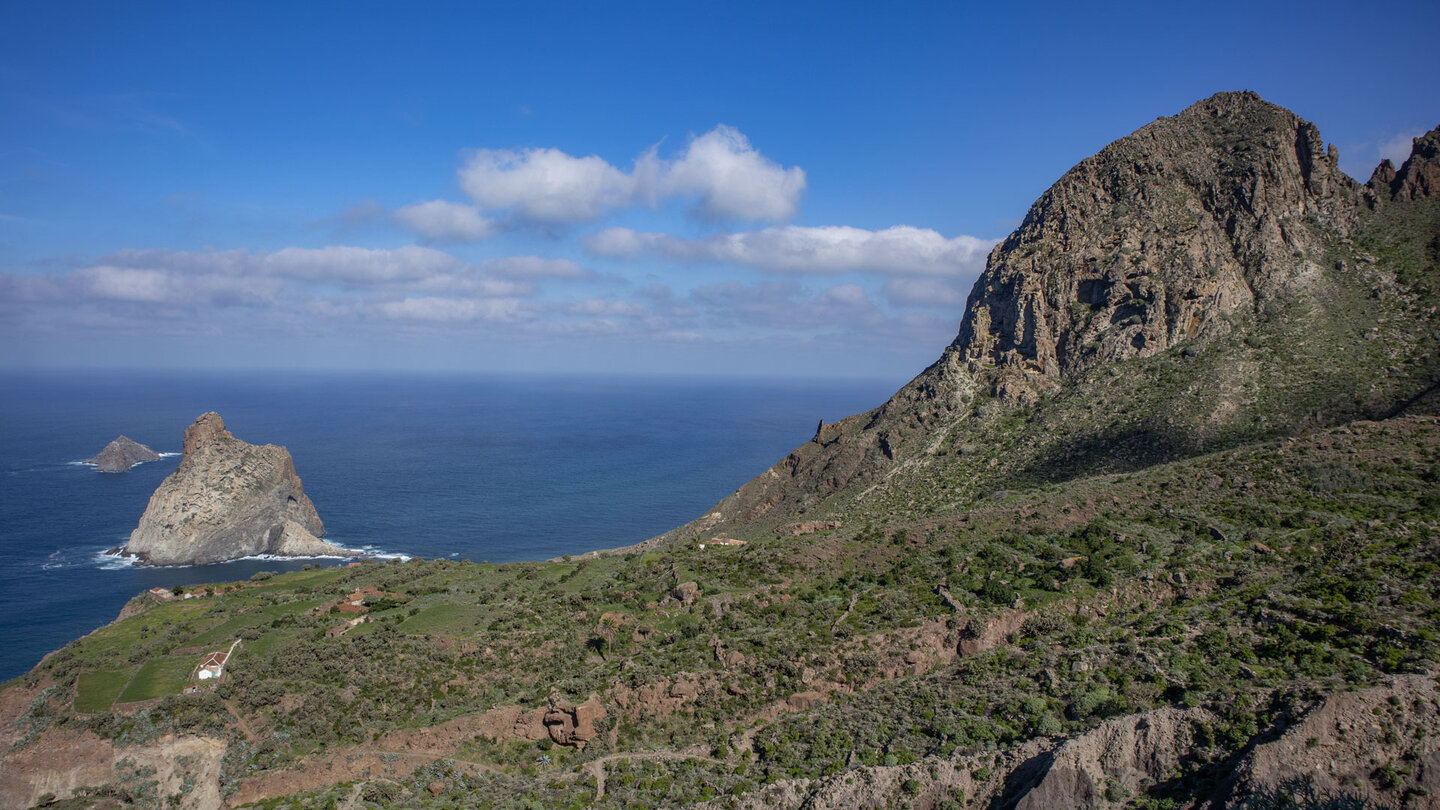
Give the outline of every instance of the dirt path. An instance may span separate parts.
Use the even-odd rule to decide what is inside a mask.
[[[859,592],[851,593],[849,603],[846,609],[835,621],[832,625],[831,631],[834,632],[852,612],[858,602]]]
[[[256,739],[256,734],[246,718],[237,708],[233,700],[227,700],[224,705],[235,720],[239,729],[242,733],[247,741],[254,742]]]
[[[749,753],[753,752],[753,745],[755,737],[764,726],[760,725],[751,725],[742,735],[736,749],[738,753]]]
[[[694,759],[717,764],[721,761],[707,755],[708,749],[700,744],[680,751],[667,751],[663,750],[651,751],[625,752],[607,755],[587,763],[583,766],[582,772],[594,778],[596,782],[595,802],[605,796],[605,766],[608,762],[623,760],[677,760]]]
[[[365,783],[363,782],[357,782],[354,786],[350,794],[347,798],[340,806],[339,810],[354,810],[357,806],[362,789]]]
[[[381,779],[404,780],[415,768],[443,759],[452,762],[457,771],[471,775],[496,772],[494,767],[455,758],[454,751],[427,749],[391,750],[369,746],[348,746],[317,756],[306,756],[282,771],[270,771],[247,778],[231,801],[238,805],[328,786],[339,782],[355,780],[365,782]]]

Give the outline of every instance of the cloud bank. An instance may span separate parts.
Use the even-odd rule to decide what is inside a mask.
[[[287,248],[270,253],[217,251],[125,250],[104,257],[100,263],[67,272],[33,276],[0,274],[0,295],[14,303],[52,307],[92,307],[118,315],[177,318],[203,317],[202,310],[247,307],[276,313],[305,311],[324,316],[356,316],[431,322],[482,321],[513,322],[530,312],[520,300],[535,296],[541,281],[582,281],[595,276],[569,259],[517,256],[471,262],[432,248],[414,245],[390,250],[331,245],[324,248]]]
[[[632,258],[644,254],[681,262],[726,262],[776,273],[826,273],[867,272],[885,274],[951,275],[979,272],[994,241],[964,235],[948,239],[933,230],[901,225],[877,231],[844,226],[803,227],[781,226],[748,232],[728,233],[693,240],[660,233],[643,233],[625,228],[610,228],[582,239],[582,244],[592,255],[615,258]]]

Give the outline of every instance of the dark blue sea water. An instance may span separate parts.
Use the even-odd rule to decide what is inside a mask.
[[[638,542],[692,519],[813,435],[818,419],[833,420],[880,405],[904,380],[812,381],[763,379],[468,376],[284,373],[0,372],[0,681],[23,674],[47,652],[110,621],[130,597],[147,588],[240,579],[260,570],[294,570],[304,561],[249,560],[202,567],[137,568],[103,556],[103,550],[125,542],[158,483],[177,467],[178,456],[139,466],[123,474],[103,474],[78,464],[122,433],[161,452],[179,452],[183,431],[201,412],[217,410],[240,440],[286,445],[333,543],[391,553],[497,562],[545,558]]]

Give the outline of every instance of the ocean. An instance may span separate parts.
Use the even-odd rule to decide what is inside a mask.
[[[245,560],[207,566],[162,568],[134,566],[103,553],[128,539],[155,488],[179,464],[178,454],[110,475],[79,464],[122,433],[163,453],[179,453],[184,430],[201,412],[218,411],[238,439],[286,446],[333,543],[377,553],[496,562],[542,559],[638,542],[689,521],[812,436],[818,419],[831,421],[881,405],[905,380],[821,380],[651,377],[262,372],[213,373],[0,371],[0,681],[22,675],[48,652],[111,621],[130,597],[149,588],[243,579],[260,570],[294,570],[305,564],[340,564],[334,560]]]

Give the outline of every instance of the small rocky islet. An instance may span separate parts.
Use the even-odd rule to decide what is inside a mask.
[[[159,460],[162,456],[149,447],[133,440],[121,434],[106,446],[101,452],[81,463],[95,466],[97,472],[117,473],[126,471],[139,464]]]

